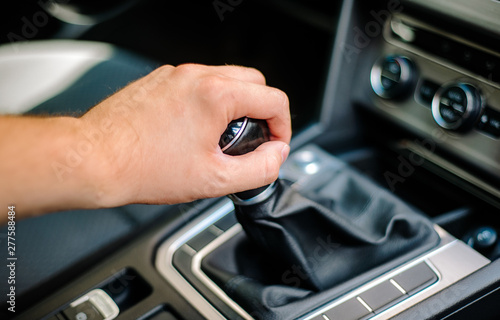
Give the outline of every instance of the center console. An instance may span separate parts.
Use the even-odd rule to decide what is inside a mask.
[[[207,274],[203,267],[203,260],[217,249],[227,245],[231,239],[238,239],[240,251],[249,245],[240,224],[236,221],[233,204],[228,200],[223,200],[203,215],[181,230],[160,246],[156,261],[156,267],[165,278],[174,285],[179,292],[208,319],[240,318],[245,319],[275,317],[286,319],[292,318],[309,319],[359,319],[363,318],[386,319],[439,291],[490,262],[464,243],[458,240],[437,225],[433,225],[440,238],[435,245],[413,258],[403,255],[346,281],[335,287],[317,291],[299,290],[292,298],[282,299],[288,294],[286,286],[296,289],[307,274],[302,275],[290,265],[281,275],[281,286],[286,287],[279,291],[274,288],[267,294],[274,294],[270,304],[256,304],[243,307],[236,302],[227,288],[223,288]],[[302,190],[317,190],[329,182],[338,170],[346,170],[346,164],[313,145],[308,145],[295,152],[285,164],[282,170],[281,179],[294,180],[293,187]],[[316,252],[310,251],[308,259],[321,264],[324,255],[338,246],[318,237],[317,241]],[[251,258],[265,258],[264,252]],[[246,280],[242,278],[232,278],[233,282]],[[277,263],[269,257],[267,263]],[[364,263],[370,263],[368,255]],[[231,260],[224,260],[227,264]]]

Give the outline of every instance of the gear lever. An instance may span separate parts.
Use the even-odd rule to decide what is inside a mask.
[[[316,290],[324,290],[411,251],[415,254],[435,245],[438,238],[430,222],[399,199],[371,181],[346,164],[335,172],[330,172],[332,179],[320,190],[309,193],[298,192],[279,179],[268,186],[231,195],[235,208],[235,213],[246,234],[260,250],[288,265],[294,277],[285,276],[281,282],[292,282],[291,279],[299,279],[300,287]],[[251,151],[269,139],[269,130],[265,121],[245,118],[232,121],[220,140],[220,145],[224,153],[238,155]],[[329,254],[313,255],[322,250]]]
[[[265,120],[258,120],[245,117],[232,121],[220,138],[219,144],[223,152],[230,155],[241,155],[253,151],[260,145],[265,142],[270,140],[270,134],[268,126]],[[264,201],[272,195],[276,187],[276,181],[269,185],[229,195],[229,197],[235,205],[253,205]]]

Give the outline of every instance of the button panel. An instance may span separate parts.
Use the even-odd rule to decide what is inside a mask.
[[[358,294],[354,297],[341,303],[325,309],[311,317],[306,319],[313,320],[324,320],[347,319],[351,320],[367,319],[386,310],[397,303],[413,295],[437,282],[438,277],[426,262],[421,262],[416,265],[397,274],[381,282]]]

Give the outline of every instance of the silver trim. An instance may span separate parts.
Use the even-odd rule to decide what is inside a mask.
[[[249,199],[242,199],[237,196],[234,193],[227,196],[232,200],[234,204],[239,205],[247,206],[252,205],[263,202],[264,201],[268,199],[274,192],[276,188],[276,181],[273,182],[273,183],[268,186],[265,190],[253,197]]]
[[[204,257],[205,257],[214,250],[218,248],[222,244],[242,231],[241,225],[237,224],[229,229],[221,236],[217,238],[206,246],[195,255],[193,256],[191,268],[192,273],[196,276],[210,289],[215,293],[217,297],[223,301],[242,317],[244,319],[249,320],[254,319],[248,313],[235,302],[216,284],[204,273],[201,267],[201,263]]]
[[[177,249],[179,248],[189,240],[230,212],[234,209],[233,204],[227,198],[219,204],[215,206],[186,226],[166,241],[159,247],[155,262],[155,265],[160,274],[177,290],[192,307],[199,311],[202,316],[207,319],[221,320],[226,318],[206,300],[176,269],[173,265],[173,256]]]
[[[356,298],[358,302],[366,308],[370,313],[374,311],[373,310],[361,297],[357,296]]]
[[[245,117],[243,121],[243,123],[240,129],[233,139],[223,148],[220,150],[223,151],[223,152],[232,146],[240,137],[242,133],[246,127],[248,122],[248,117]]]
[[[393,279],[391,278],[389,281],[392,285],[398,289],[402,294],[406,295],[407,293],[405,289],[398,283]]]

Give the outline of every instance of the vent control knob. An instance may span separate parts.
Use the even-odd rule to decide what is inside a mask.
[[[370,77],[372,89],[379,96],[386,99],[396,99],[405,98],[411,93],[415,83],[415,67],[413,62],[409,58],[396,55],[389,55],[377,61],[372,68]]]
[[[464,83],[453,83],[442,87],[437,91],[432,101],[432,114],[435,121],[441,127],[449,130],[464,131],[471,129],[480,117],[484,109],[481,95],[479,90],[470,84]]]

